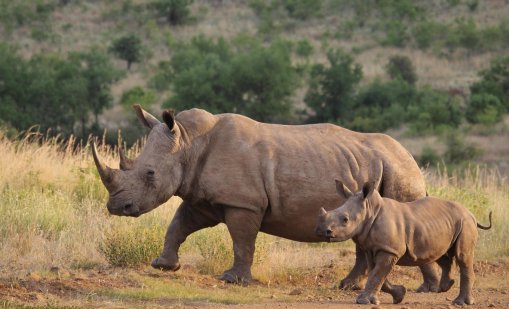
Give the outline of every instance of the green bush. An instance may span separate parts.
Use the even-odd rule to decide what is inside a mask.
[[[423,148],[421,155],[418,158],[418,162],[420,166],[431,166],[435,167],[439,164],[441,160],[440,157],[435,150],[427,145]]]
[[[422,49],[425,49],[429,47],[435,42],[445,41],[448,31],[448,26],[444,24],[438,22],[432,21],[425,21],[416,25],[412,30],[413,37],[418,47]]]
[[[385,36],[381,41],[381,44],[384,45],[399,47],[404,47],[409,37],[407,32],[408,26],[400,20],[396,19],[392,19],[386,21],[383,25]]]
[[[193,0],[157,0],[153,2],[153,7],[156,9],[159,16],[166,18],[167,22],[172,25],[180,25],[185,23],[190,20],[190,10],[189,6],[192,4]]]
[[[388,75],[393,79],[401,79],[412,85],[416,83],[417,79],[417,75],[414,67],[410,59],[406,56],[399,55],[395,55],[390,57],[388,63],[385,68]]]
[[[296,54],[302,57],[306,57],[306,58],[312,55],[313,51],[313,45],[307,39],[303,39],[303,40],[298,41],[296,47]]]
[[[384,131],[390,128],[397,127],[404,123],[407,117],[407,108],[409,104],[415,100],[417,93],[416,88],[400,79],[384,82],[377,80],[360,89],[358,94],[355,99],[355,104],[353,114],[355,118],[349,126],[355,130],[366,132]]]
[[[282,4],[285,9],[290,17],[303,20],[309,19],[309,18],[318,16],[321,12],[322,6],[323,1],[309,0],[282,0]]]
[[[435,90],[428,87],[423,88],[425,89],[420,90],[414,102],[409,106],[407,120],[412,131],[416,134],[420,134],[441,133],[458,127],[461,123],[463,118],[463,114],[457,101],[449,98],[447,94]]]
[[[179,44],[170,62],[171,74],[174,94],[164,105],[179,110],[195,107],[202,107],[214,113],[227,112],[238,112],[262,121],[280,120],[284,121],[289,115],[291,106],[290,97],[297,85],[298,79],[297,71],[292,65],[290,58],[290,49],[286,43],[277,41],[266,47],[258,40],[250,37],[238,37],[230,43],[223,39],[214,40],[199,36],[192,39],[190,43]]]
[[[460,133],[456,131],[452,131],[445,135],[446,152],[445,150],[443,157],[445,162],[452,164],[458,164],[476,159],[481,154],[481,150],[471,144],[466,143],[463,137]]]
[[[502,56],[492,60],[489,68],[480,72],[481,80],[473,84],[470,89],[471,89],[472,96],[478,94],[490,94],[498,98],[506,112],[509,110],[509,56]]]
[[[480,93],[478,94],[474,94],[470,97],[465,114],[467,120],[471,123],[478,123],[489,126],[494,124],[498,122],[502,119],[504,108],[498,97],[494,95],[487,93]]]
[[[310,120],[320,122],[337,121],[347,119],[351,112],[354,102],[354,98],[356,87],[362,78],[362,67],[354,62],[352,56],[340,50],[331,50],[327,53],[328,67],[321,64],[317,64],[312,67],[310,75],[309,89],[305,96],[304,102],[316,113]]]
[[[152,91],[144,88],[140,86],[136,86],[131,88],[123,93],[120,101],[122,105],[130,108],[133,104],[139,104],[145,109],[149,109],[156,100],[156,94]]]

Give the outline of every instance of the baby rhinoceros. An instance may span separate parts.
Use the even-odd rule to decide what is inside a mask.
[[[408,203],[401,203],[389,198],[383,198],[374,187],[374,182],[365,183],[361,191],[354,194],[340,181],[336,180],[337,193],[347,200],[343,205],[329,212],[322,208],[316,229],[317,235],[324,237],[329,241],[343,241],[351,239],[365,252],[369,267],[369,276],[364,290],[357,298],[358,304],[379,304],[377,297],[380,289],[392,295],[394,303],[401,303],[407,291],[404,286],[390,284],[386,278],[395,264],[405,266],[418,266],[436,261],[442,267],[442,276],[440,282],[440,292],[448,291],[454,283],[450,276],[453,259],[455,259],[460,269],[460,294],[453,302],[461,305],[474,303],[471,293],[474,278],[473,263],[475,246],[478,236],[477,227],[484,229],[491,229],[491,211],[489,217],[490,225],[485,227],[477,223],[474,217],[466,208],[459,204],[433,197],[427,197]]]

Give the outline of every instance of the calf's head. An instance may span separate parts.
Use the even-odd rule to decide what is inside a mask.
[[[344,241],[356,236],[360,231],[367,214],[368,201],[374,190],[375,182],[369,182],[365,183],[361,191],[354,194],[340,181],[336,179],[336,189],[338,193],[345,201],[340,207],[328,212],[323,208],[321,208],[316,229],[315,230],[317,236],[324,237],[329,241]]]
[[[110,213],[115,215],[136,217],[153,209],[165,202],[177,191],[182,181],[183,169],[183,155],[180,129],[176,122],[173,111],[163,111],[163,123],[142,109],[138,104],[134,108],[140,121],[150,130],[146,143],[138,157],[133,160],[127,158],[122,150],[119,151],[120,159],[120,169],[112,169],[105,165],[99,158],[94,144],[92,148],[94,160],[102,181],[109,193],[107,207]]]

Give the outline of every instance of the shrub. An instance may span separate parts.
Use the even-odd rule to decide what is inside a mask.
[[[469,100],[465,115],[467,120],[471,123],[478,123],[486,125],[492,125],[498,122],[502,119],[504,107],[497,96],[487,93],[481,93],[472,95]]]
[[[383,26],[385,33],[385,37],[381,41],[381,45],[386,45],[398,47],[404,47],[408,39],[408,35],[407,32],[408,26],[400,20],[396,19],[392,19],[385,22]]]
[[[395,55],[390,57],[388,63],[385,68],[388,75],[393,79],[401,79],[407,82],[412,85],[416,84],[417,79],[417,75],[414,67],[410,59],[406,56],[399,55]]]
[[[320,122],[335,121],[347,118],[352,109],[354,101],[355,88],[362,78],[362,67],[358,64],[354,63],[352,56],[340,50],[330,50],[327,54],[329,64],[328,68],[321,64],[317,64],[312,67],[308,92],[306,93],[304,101],[316,114],[311,120]]]
[[[421,155],[418,158],[418,162],[420,166],[437,166],[440,162],[440,157],[434,149],[427,145],[423,148]]]
[[[407,106],[416,99],[417,91],[413,86],[400,79],[384,82],[377,80],[360,89],[358,94],[355,99],[355,104],[353,113],[355,118],[349,125],[352,129],[365,132],[382,131],[399,126],[407,119]]]
[[[290,17],[298,19],[305,20],[316,16],[320,14],[322,7],[322,1],[310,0],[283,0],[282,2],[285,9]]]
[[[480,149],[477,148],[473,145],[466,143],[463,137],[458,133],[460,132],[452,131],[445,135],[446,152],[445,150],[443,157],[445,162],[452,164],[459,164],[467,161],[471,161],[478,157],[481,153]]]
[[[259,40],[248,37],[239,37],[233,41],[231,45],[223,39],[213,40],[201,36],[193,38],[190,43],[181,45],[177,48],[170,62],[170,66],[173,76],[174,95],[164,104],[180,110],[198,106],[215,113],[222,112],[238,112],[262,121],[267,121],[277,119],[284,119],[289,115],[291,106],[290,97],[297,85],[298,77],[296,69],[292,65],[290,59],[290,50],[284,42],[273,42],[269,47],[264,47]]]
[[[434,21],[425,21],[416,25],[413,29],[413,36],[415,40],[418,47],[422,49],[425,49],[429,47],[435,42],[444,41],[447,35],[448,31],[448,26]]]
[[[131,88],[122,94],[121,103],[125,106],[129,107],[135,104],[139,104],[145,109],[150,109],[151,105],[156,101],[156,96],[154,92],[150,90],[144,88],[140,86],[136,86]]]
[[[142,52],[142,44],[141,40],[137,35],[133,34],[129,34],[121,37],[115,40],[109,50],[118,57],[126,61],[128,71],[130,68],[132,63],[138,62],[141,60]]]
[[[446,94],[427,87],[418,92],[416,99],[408,109],[408,121],[411,129],[415,134],[439,133],[458,127],[463,119],[463,115],[458,102],[449,98]]]
[[[313,51],[313,45],[306,39],[304,39],[297,42],[296,51],[297,55],[301,56],[302,57],[306,57],[306,58],[312,55]]]
[[[489,68],[480,72],[481,80],[473,84],[470,88],[472,95],[479,94],[490,94],[497,97],[505,110],[509,110],[509,56],[504,56],[493,59]]]
[[[189,6],[192,4],[193,0],[156,0],[153,4],[159,16],[166,18],[167,22],[172,25],[180,25],[185,23],[190,20],[190,11]]]

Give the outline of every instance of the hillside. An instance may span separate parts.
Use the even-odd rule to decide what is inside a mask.
[[[57,1],[42,0],[38,1],[1,1],[0,37],[5,44],[16,47],[19,54],[26,60],[41,54],[67,60],[69,52],[85,52],[94,48],[105,52],[119,74],[114,78],[108,91],[112,98],[104,106],[81,121],[70,125],[72,132],[99,132],[103,128],[109,129],[112,141],[116,140],[116,128],[122,128],[130,141],[142,132],[132,129],[134,122],[127,99],[120,105],[123,96],[137,86],[147,100],[148,108],[157,113],[179,91],[174,83],[179,76],[170,61],[187,44],[200,35],[213,41],[222,38],[231,44],[241,36],[256,38],[268,46],[279,40],[285,40],[293,50],[291,55],[292,63],[299,72],[298,80],[280,99],[293,106],[290,116],[271,117],[270,121],[298,123],[303,122],[315,112],[304,101],[309,88],[310,70],[317,64],[327,65],[327,51],[340,49],[353,56],[353,61],[362,67],[362,76],[355,92],[360,92],[376,80],[389,81],[386,66],[392,56],[406,56],[411,62],[417,75],[416,87],[421,90],[427,87],[445,94],[443,99],[456,100],[460,110],[467,109],[471,86],[480,79],[479,72],[489,67],[491,61],[497,57],[506,55],[509,44],[509,6],[503,1],[447,0],[421,1],[360,1],[354,2],[339,0],[309,1],[220,0],[210,1],[200,0],[190,1],[188,18],[180,24],[173,25],[154,8],[154,3],[166,1],[133,0],[97,1],[63,0]],[[141,41],[141,59],[133,64],[130,70],[126,70],[125,62],[109,51],[114,41],[122,36],[135,34]],[[323,118],[359,130],[385,131],[388,125],[366,126],[366,119],[377,112],[371,111],[362,113],[361,124],[347,117]],[[490,123],[487,128],[468,125],[459,126],[468,135],[507,135],[507,126],[502,123],[495,126]],[[493,160],[493,151],[489,150],[490,158],[479,157],[480,162],[492,162],[507,155],[509,149],[495,150],[497,159]],[[398,139],[408,136],[404,125],[397,125],[391,131]],[[231,107],[210,110],[243,112],[236,103]],[[409,143],[411,151],[419,156],[422,148]],[[481,137],[471,137],[483,146],[491,146]],[[426,135],[438,135],[440,130],[432,129]],[[250,116],[263,120],[267,118],[247,112]],[[244,92],[236,100],[242,100],[250,92]],[[100,121],[92,126],[94,113]],[[405,123],[413,122],[411,113]],[[192,101],[184,106],[194,106]],[[14,125],[17,130],[25,128]]]

